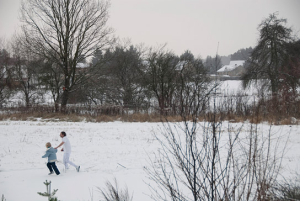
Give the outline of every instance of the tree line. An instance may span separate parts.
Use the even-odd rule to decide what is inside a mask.
[[[92,105],[119,105],[124,107],[142,111],[149,109],[151,103],[157,103],[158,107],[154,109],[161,113],[165,113],[171,111],[179,112],[179,105],[183,104],[191,87],[197,87],[206,90],[210,83],[206,68],[200,58],[195,58],[191,52],[187,51],[179,56],[169,51],[163,46],[156,48],[147,48],[133,45],[129,42],[123,42],[104,50],[96,49],[91,58],[90,62],[83,61],[77,63],[73,70],[74,70],[69,88],[66,82],[67,74],[73,68],[69,67],[66,73],[57,63],[35,54],[28,51],[19,44],[25,38],[18,38],[12,45],[12,54],[3,48],[1,52],[2,83],[1,100],[3,106],[16,91],[22,92],[27,107],[33,104],[36,97],[40,97],[38,93],[50,93],[57,111],[61,109],[59,105],[63,106],[64,100],[64,94],[68,90],[67,104],[74,104],[78,103]]]

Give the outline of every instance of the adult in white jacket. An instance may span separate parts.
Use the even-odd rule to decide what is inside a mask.
[[[60,134],[61,139],[62,137],[62,142],[56,147],[54,148],[56,149],[62,146],[64,147],[60,150],[64,152],[63,161],[64,164],[66,169],[69,169],[68,163],[69,164],[76,168],[77,172],[79,172],[80,166],[78,166],[69,160],[71,152],[71,145],[69,139],[67,137],[65,132],[63,130]]]

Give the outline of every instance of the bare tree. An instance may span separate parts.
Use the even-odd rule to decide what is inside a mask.
[[[265,130],[257,125],[248,124],[248,125],[237,126],[229,123],[225,129],[222,121],[214,122],[199,122],[195,119],[192,121],[185,121],[179,124],[170,123],[166,124],[161,133],[155,135],[161,146],[155,159],[151,161],[151,167],[145,169],[153,183],[149,184],[152,193],[151,197],[155,200],[171,200],[175,201],[190,200],[196,201],[205,200],[217,201],[222,200],[227,201],[231,200],[242,201],[246,200],[259,201],[271,200],[272,196],[272,187],[276,184],[276,180],[281,166],[281,162],[285,147],[282,136],[278,136],[271,126],[269,130]]]
[[[145,100],[145,90],[142,83],[143,81],[142,77],[143,69],[142,53],[141,49],[137,46],[133,46],[130,41],[126,41],[121,43],[114,49],[110,52],[111,60],[107,63],[106,68],[106,72],[108,84],[107,92],[106,93],[107,97],[107,101],[111,102],[118,105],[121,105],[127,108],[137,108],[142,105]]]
[[[174,114],[179,114],[183,117],[195,116],[200,114],[194,114],[195,112],[197,113],[209,108],[208,101],[208,97],[216,86],[214,82],[213,84],[207,75],[207,70],[204,66],[200,58],[195,59],[193,55],[187,51],[182,55],[180,57],[180,61],[177,66],[178,73],[176,79],[176,88],[174,98],[177,100],[174,100],[173,108]],[[196,108],[200,106],[202,108]]]
[[[7,51],[4,39],[0,38],[0,107],[9,100],[10,95],[11,97],[12,91],[12,73],[11,64],[12,60],[8,51]]]
[[[62,79],[63,73],[62,69],[54,62],[50,60],[45,60],[41,62],[40,61],[40,65],[38,69],[39,81],[40,85],[43,85],[44,87],[45,92],[50,91],[51,93],[52,99],[54,103],[56,113],[57,112],[59,111],[59,101],[61,101],[61,95],[63,91],[63,88],[64,84]]]
[[[218,70],[222,67],[221,58],[219,55],[214,56],[216,57],[207,56],[207,58],[205,60],[204,65],[208,71],[209,74],[217,74],[217,70]]]
[[[36,72],[37,68],[40,64],[40,62],[31,51],[25,48],[22,44],[24,42],[24,38],[21,36],[15,36],[14,41],[11,42],[13,57],[12,56],[13,73],[13,77],[15,81],[17,89],[18,89],[23,93],[25,100],[26,107],[29,107],[34,99],[34,97],[37,93],[38,80]]]
[[[159,107],[160,114],[164,114],[165,110],[169,109],[171,107],[174,93],[176,86],[176,81],[177,73],[176,69],[179,62],[179,58],[171,52],[165,51],[163,47],[156,50],[150,49],[146,60],[147,64],[145,72],[145,79],[147,83],[148,89],[152,92],[158,103]]]
[[[27,47],[35,53],[55,63],[60,68],[63,73],[64,90],[62,93],[61,105],[63,111],[67,104],[70,93],[77,89],[75,88],[86,80],[88,76],[95,75],[94,71],[99,70],[97,64],[84,73],[79,74],[77,64],[90,57],[96,50],[103,49],[112,42],[110,35],[113,29],[107,28],[106,23],[108,19],[108,11],[109,3],[104,1],[92,0],[47,0],[43,1],[37,0],[26,0],[22,2],[22,19],[24,23],[23,30],[26,36]]]
[[[182,113],[183,122],[179,123],[165,123],[161,133],[154,135],[161,145],[155,160],[151,161],[150,168],[145,169],[153,183],[148,184],[153,193],[151,196],[155,200],[160,200],[185,201],[189,200],[198,201],[202,200],[219,201],[227,201],[231,200],[240,201],[257,200],[262,201],[269,200],[271,196],[271,188],[275,183],[278,174],[280,169],[285,146],[281,147],[279,142],[284,142],[280,136],[275,135],[271,126],[269,130],[265,131],[259,129],[258,125],[248,124],[243,124],[239,126],[229,123],[224,129],[222,116],[217,112],[223,109],[216,107],[223,104],[217,104],[216,88],[218,84],[216,82],[212,86],[201,92],[191,90],[188,96],[197,98],[189,98],[189,104],[186,104],[193,113]],[[201,107],[205,102],[210,101],[210,96],[213,96],[213,107],[212,112],[208,112]],[[204,121],[200,122],[198,118],[201,113],[206,113]]]

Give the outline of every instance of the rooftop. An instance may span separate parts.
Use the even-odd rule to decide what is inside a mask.
[[[229,65],[225,65],[216,72],[224,72],[233,70],[238,67],[241,66],[243,66],[245,62],[245,60],[237,60],[233,61],[230,61],[230,64]]]

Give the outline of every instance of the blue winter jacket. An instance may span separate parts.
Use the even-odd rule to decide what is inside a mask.
[[[57,158],[56,155],[57,149],[54,149],[53,147],[49,147],[51,148],[47,149],[46,154],[41,157],[44,158],[48,157],[48,162],[55,162]]]

